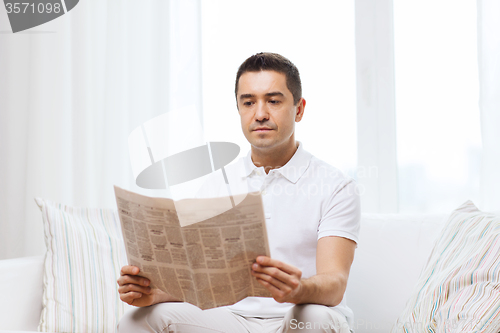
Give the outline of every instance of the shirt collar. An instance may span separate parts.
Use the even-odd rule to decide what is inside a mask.
[[[298,141],[299,145],[296,151],[290,160],[281,168],[275,169],[276,172],[278,172],[288,180],[293,183],[296,183],[305,172],[309,165],[312,156],[310,153],[303,149],[303,144]],[[257,173],[259,168],[263,172],[263,167],[258,167],[253,164],[251,157],[251,149],[244,159],[245,171],[244,173],[245,177],[250,177],[253,173]]]

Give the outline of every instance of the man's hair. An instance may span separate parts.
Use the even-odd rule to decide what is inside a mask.
[[[284,74],[286,77],[286,81],[287,87],[293,95],[294,105],[298,103],[302,96],[301,82],[299,72],[296,66],[289,60],[281,55],[274,53],[261,52],[250,57],[243,62],[240,66],[237,73],[235,85],[235,95],[237,99],[238,86],[240,77],[246,72],[275,71]]]

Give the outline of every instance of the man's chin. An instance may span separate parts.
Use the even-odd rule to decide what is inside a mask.
[[[270,148],[274,146],[275,146],[275,142],[271,140],[267,139],[259,139],[255,140],[252,140],[251,145],[256,148],[262,148],[260,149]]]

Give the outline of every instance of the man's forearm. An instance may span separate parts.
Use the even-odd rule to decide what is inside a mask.
[[[305,303],[319,304],[329,306],[336,306],[341,302],[347,285],[347,278],[341,274],[325,274],[319,274],[306,279],[302,279],[300,290],[293,303],[298,304],[307,304]]]

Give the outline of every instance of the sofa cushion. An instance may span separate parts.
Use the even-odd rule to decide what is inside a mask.
[[[472,202],[468,201],[452,213],[445,227],[441,233],[414,290],[414,292],[392,330],[393,333],[402,332],[485,332],[499,333],[500,326],[500,217],[490,213],[483,213],[476,208]]]
[[[44,289],[42,301],[43,305],[39,327],[39,331],[68,332],[115,332],[118,321],[128,306],[119,299],[116,283],[121,267],[126,264],[126,256],[117,211],[102,209],[74,208],[37,198],[36,201],[42,211],[47,252],[45,257],[43,283]]]

